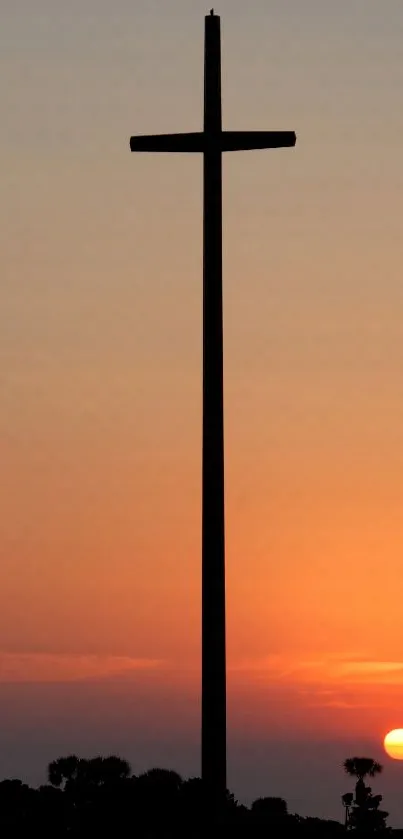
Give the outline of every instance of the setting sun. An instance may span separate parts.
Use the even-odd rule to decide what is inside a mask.
[[[396,760],[403,760],[403,729],[394,729],[387,734],[384,739],[384,747],[386,752],[388,756]]]

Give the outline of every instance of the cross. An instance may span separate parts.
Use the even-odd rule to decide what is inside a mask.
[[[205,20],[204,117],[203,132],[139,136],[130,138],[130,149],[135,152],[202,153],[204,162],[204,240],[203,271],[203,437],[202,460],[202,777],[206,798],[215,814],[223,811],[226,797],[226,664],[224,466],[223,398],[223,324],[222,301],[222,152],[295,146],[296,140],[295,132],[231,131],[222,130],[221,81],[221,42],[220,19],[212,10]]]

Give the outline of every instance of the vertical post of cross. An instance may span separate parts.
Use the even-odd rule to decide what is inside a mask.
[[[226,788],[226,648],[225,601],[224,460],[223,395],[223,313],[222,290],[222,156],[221,49],[220,17],[212,14],[205,19],[204,154],[204,250],[203,287],[203,416],[202,513],[202,778],[208,802],[217,813],[225,802]]]

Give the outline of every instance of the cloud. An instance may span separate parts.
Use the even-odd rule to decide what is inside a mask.
[[[332,709],[342,711],[357,711],[361,709],[377,709],[396,706],[396,693],[401,691],[403,684],[403,662],[390,660],[378,660],[360,655],[342,653],[333,655],[313,655],[310,659],[289,655],[274,655],[252,661],[240,662],[229,668],[228,679],[230,688],[237,689],[244,685],[272,696],[280,692],[284,700],[291,698],[293,702],[299,702],[304,709]]]
[[[362,683],[403,684],[403,662],[387,661],[374,661],[366,660],[362,661],[351,659],[353,660],[342,661],[334,666],[334,673],[335,677],[343,678],[349,681]]]
[[[161,666],[162,662],[158,660],[115,656],[67,654],[0,652],[0,683],[47,682],[69,682],[104,679],[125,675],[135,672],[155,669]]]
[[[403,662],[372,660],[361,657],[349,656],[344,654],[330,656],[322,655],[315,656],[309,659],[301,659],[294,656],[273,655],[260,659],[242,662],[229,666],[229,674],[245,673],[284,683],[310,683],[315,682],[331,684],[335,683],[352,684],[372,683],[377,684],[403,684]]]

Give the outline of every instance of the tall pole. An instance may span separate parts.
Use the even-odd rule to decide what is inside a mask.
[[[224,802],[226,791],[226,657],[224,469],[223,390],[223,315],[222,292],[222,156],[221,141],[222,123],[221,100],[221,51],[220,20],[218,16],[211,15],[205,18],[204,132],[205,140],[204,167],[204,259],[203,282],[203,409],[202,498],[202,775],[208,800],[215,810]]]
[[[223,813],[226,794],[226,661],[224,487],[223,371],[222,237],[222,152],[269,148],[292,147],[296,144],[295,131],[223,131],[221,108],[221,51],[220,18],[212,11],[205,20],[204,115],[204,130],[200,132],[136,136],[129,139],[132,152],[201,153],[204,159],[204,247],[203,270],[203,422],[202,487],[202,776],[209,816]]]

